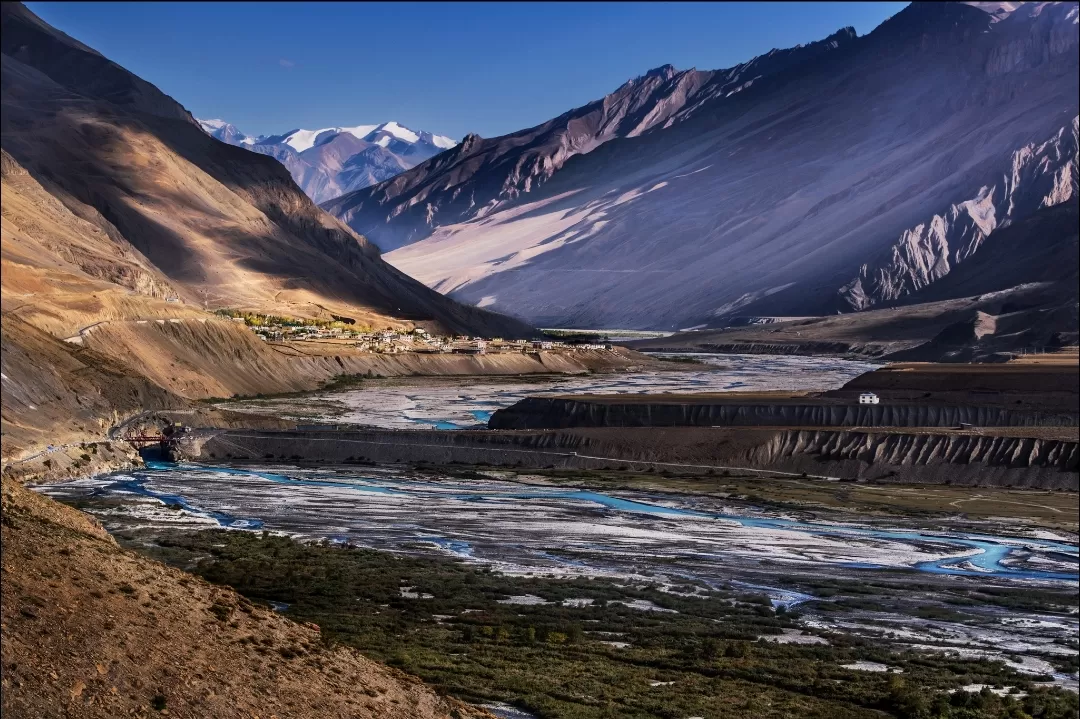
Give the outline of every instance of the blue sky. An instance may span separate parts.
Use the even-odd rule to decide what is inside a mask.
[[[678,68],[726,68],[774,48],[811,42],[850,24],[861,36],[904,7],[904,2],[804,3],[232,3],[95,3],[27,2],[27,6],[45,20],[161,88],[201,118],[224,118],[249,134],[272,134],[294,129],[375,123],[391,120],[458,139],[472,131],[488,138],[533,125],[605,95],[630,78],[668,62]]]

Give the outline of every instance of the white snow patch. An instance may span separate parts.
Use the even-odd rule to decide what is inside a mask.
[[[796,629],[784,629],[782,634],[778,635],[763,635],[758,637],[759,640],[782,644],[790,644],[811,645],[815,644],[828,645],[829,641],[822,637],[805,633]]]
[[[379,126],[379,129],[392,135],[397,138],[413,144],[419,140],[419,135],[411,130],[402,126],[395,122],[391,121]]]
[[[652,611],[666,613],[679,613],[675,610],[661,607],[648,600],[636,599],[629,601],[617,600],[609,601],[608,605],[621,604],[633,609],[644,611]]]
[[[284,143],[290,146],[298,152],[302,152],[313,147],[316,139],[320,134],[330,131],[340,131],[340,128],[324,128],[317,130],[298,130],[284,139]]]
[[[589,606],[594,603],[594,599],[590,598],[567,598],[562,601],[562,606],[567,607],[581,608]]]
[[[902,673],[902,669],[891,667],[885,664],[869,661],[857,661],[851,663],[840,665],[843,668],[851,670],[874,672],[883,672]]]
[[[360,126],[340,128],[340,132],[346,132],[362,140],[379,128],[379,125],[360,125]]]
[[[497,603],[512,605],[522,605],[529,606],[550,604],[549,602],[538,596],[527,594],[525,595],[515,595],[503,600],[497,600]]]

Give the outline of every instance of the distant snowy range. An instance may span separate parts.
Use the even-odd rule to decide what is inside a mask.
[[[276,158],[287,168],[296,182],[317,204],[390,178],[454,146],[458,143],[451,138],[424,131],[414,131],[395,122],[351,127],[334,127],[315,130],[298,129],[279,135],[248,136],[228,121],[218,119],[198,120],[203,129],[218,140]]]

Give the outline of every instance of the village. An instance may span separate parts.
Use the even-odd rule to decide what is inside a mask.
[[[360,351],[387,354],[416,353],[439,354],[465,354],[478,355],[545,351],[562,352],[613,350],[613,344],[606,343],[563,341],[544,338],[505,340],[501,338],[489,338],[433,334],[419,327],[408,330],[378,330],[357,326],[344,320],[304,320],[219,309],[217,313],[247,327],[264,341],[270,343],[309,341],[329,342],[354,347]]]

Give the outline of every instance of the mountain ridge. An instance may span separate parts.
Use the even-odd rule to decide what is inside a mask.
[[[944,275],[919,269],[922,256],[931,267],[945,255],[953,268],[979,248],[970,222],[949,223],[936,250],[916,228],[929,227],[965,207],[994,206],[995,220],[983,228],[1003,227],[1039,207],[1076,199],[1076,95],[1077,3],[1034,3],[997,16],[971,5],[915,3],[864,37],[835,36],[836,46],[721,93],[714,93],[666,126],[655,125],[632,137],[616,137],[568,158],[540,184],[489,207],[480,205],[480,187],[496,194],[510,174],[476,159],[483,141],[466,139],[460,147],[388,181],[322,205],[385,249],[387,259],[434,288],[469,303],[515,314],[545,326],[620,326],[647,330],[719,325],[732,315],[798,315],[855,311],[888,302]],[[907,244],[919,250],[893,264],[893,247]],[[670,69],[659,68],[655,80],[675,81]],[[851,283],[867,267],[861,295]],[[503,161],[504,169],[527,157],[520,152]]]
[[[297,188],[286,170],[276,160],[210,139],[190,114],[171,98],[85,46],[48,27],[21,5],[4,3],[2,56],[3,150],[3,311],[6,318],[18,317],[61,339],[97,322],[177,318],[209,318],[205,311],[223,307],[300,317],[346,317],[362,325],[405,328],[420,323],[448,331],[510,336],[531,334],[531,329],[515,320],[455,304],[381,261],[378,249],[321,210]]]
[[[483,217],[504,204],[513,203],[552,177],[570,158],[593,151],[597,147],[617,137],[636,137],[660,125],[667,127],[690,118],[707,100],[725,93],[732,95],[752,85],[763,73],[778,72],[839,47],[857,37],[853,28],[844,28],[822,40],[786,50],[775,50],[723,71],[678,70],[666,64],[627,81],[610,94],[536,126],[489,140],[470,133],[457,147],[394,178],[323,203],[323,207],[352,226],[376,229],[381,249],[391,250],[414,241],[440,212],[440,217],[453,213],[453,220]],[[496,171],[493,181],[470,182],[474,176],[493,167]],[[393,221],[405,227],[390,234],[381,224]],[[447,180],[438,188],[427,179],[441,173]],[[392,205],[380,224],[379,208]],[[365,206],[377,208],[360,219]],[[407,200],[392,204],[399,193]],[[526,148],[519,156],[513,154],[516,148]]]

